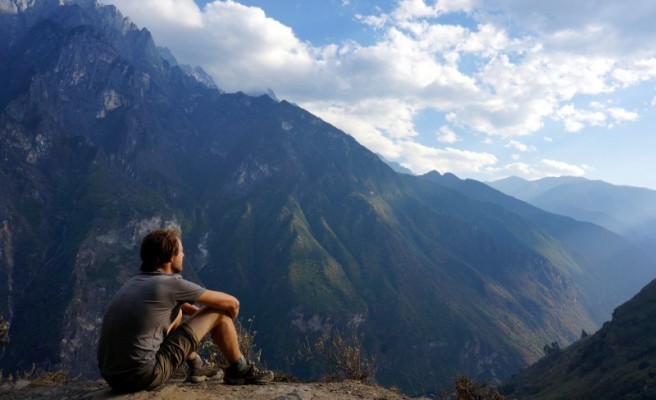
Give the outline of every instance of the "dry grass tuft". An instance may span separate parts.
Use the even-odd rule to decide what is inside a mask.
[[[36,364],[33,364],[30,370],[19,372],[14,375],[10,374],[6,376],[4,375],[2,370],[0,370],[0,383],[9,383],[19,381],[29,381],[33,384],[46,386],[51,385],[59,385],[71,381],[69,375],[69,371],[64,369],[52,371],[40,371],[37,369]]]
[[[340,331],[335,330],[318,338],[314,344],[307,342],[303,345],[299,351],[301,358],[308,362],[315,362],[321,365],[326,371],[325,380],[332,381],[354,380],[366,383],[374,383],[374,378],[376,361],[374,356],[368,357],[365,355],[364,348],[360,337],[354,333],[348,336],[344,336]]]

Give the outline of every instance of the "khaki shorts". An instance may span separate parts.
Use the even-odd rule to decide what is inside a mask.
[[[116,390],[122,392],[133,392],[143,390],[151,390],[159,386],[168,380],[179,367],[183,364],[190,353],[197,351],[199,344],[199,340],[191,328],[187,324],[183,324],[169,334],[162,343],[155,357],[155,362],[150,369],[139,373],[130,374],[130,376],[105,377],[111,387]]]

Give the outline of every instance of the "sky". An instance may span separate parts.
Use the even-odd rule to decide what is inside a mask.
[[[656,167],[653,155],[656,143],[656,2],[652,0],[439,0],[435,1],[413,0],[240,0],[99,0],[115,6],[141,28],[148,28],[158,46],[168,47],[180,63],[200,66],[212,76],[218,87],[227,92],[262,93],[271,89],[278,99],[293,102],[349,134],[372,151],[421,175],[433,170],[486,182],[514,175],[530,180],[552,176],[578,176],[618,184],[656,189]]]

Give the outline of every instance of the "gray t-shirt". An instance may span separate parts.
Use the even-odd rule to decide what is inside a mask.
[[[176,318],[183,303],[195,303],[198,297],[207,290],[200,286],[184,279],[179,275],[170,275],[157,272],[142,273],[129,279],[119,290],[112,299],[104,315],[98,346],[98,365],[103,376],[122,376],[147,372],[154,364],[156,354],[172,321]]]

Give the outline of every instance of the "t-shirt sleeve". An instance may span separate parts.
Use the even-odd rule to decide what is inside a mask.
[[[174,283],[175,282],[174,288],[172,291],[173,299],[177,304],[184,303],[195,303],[198,297],[207,290],[201,286],[195,283],[188,281],[184,279],[179,275],[175,277]]]

